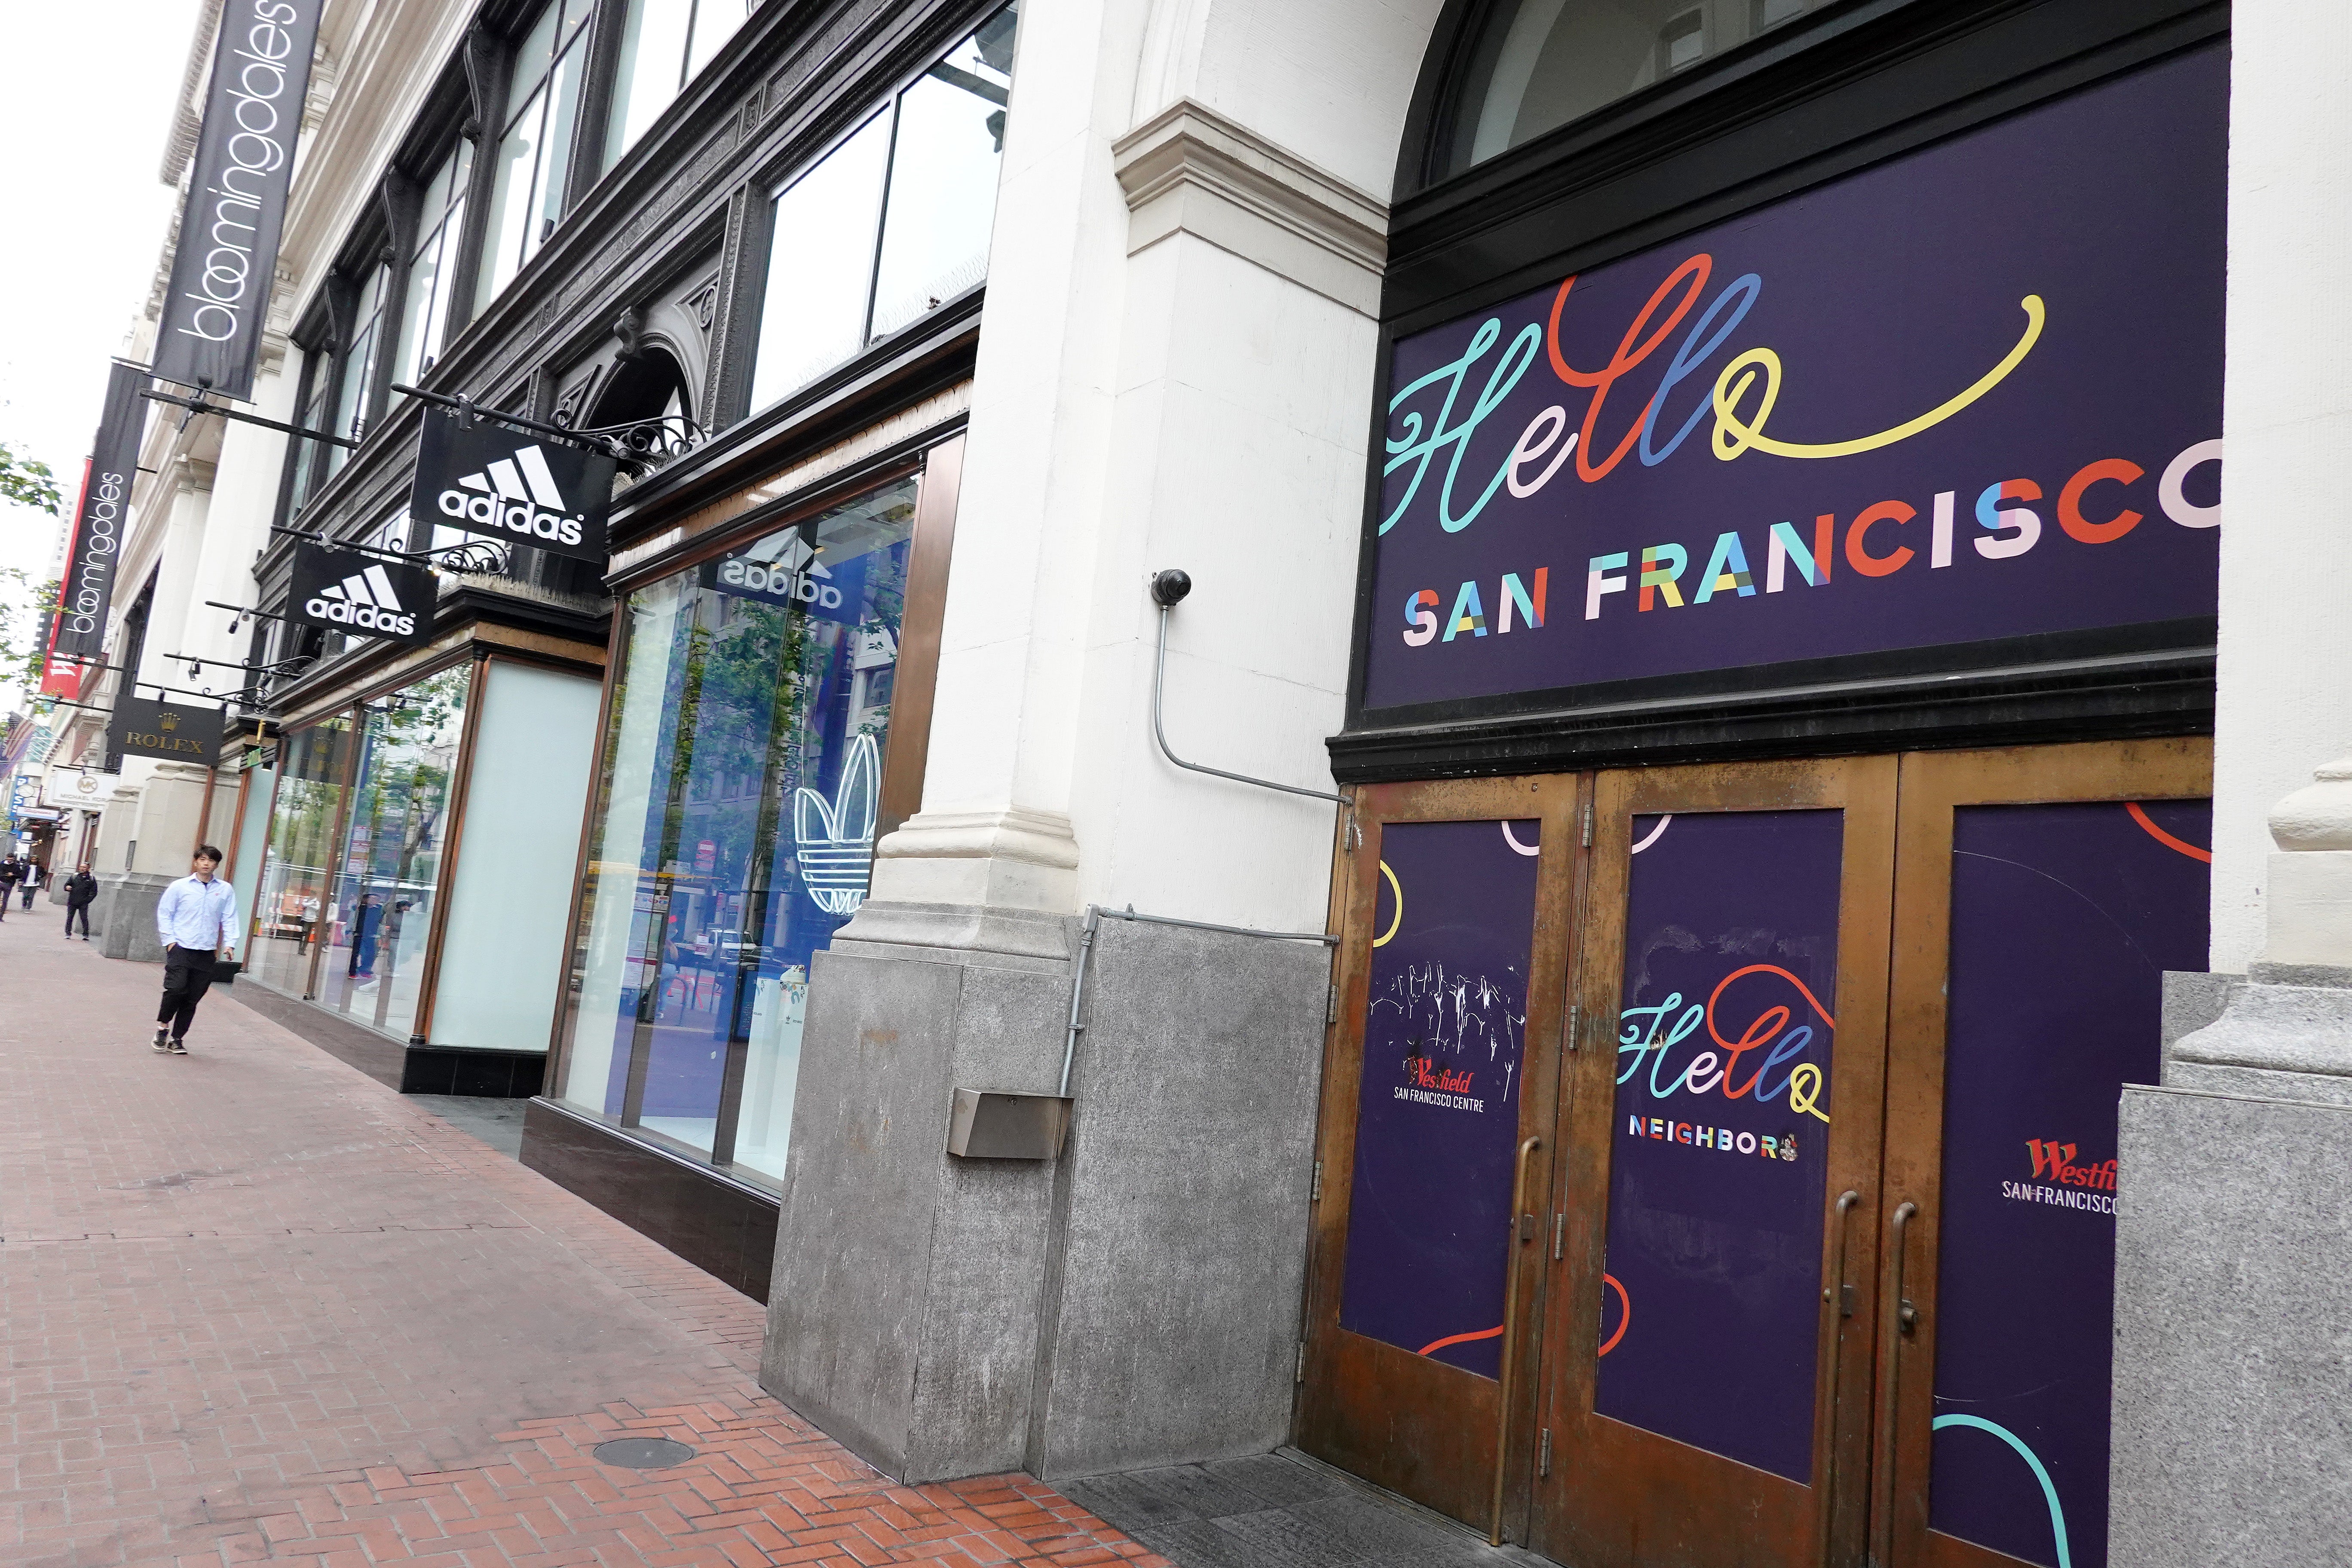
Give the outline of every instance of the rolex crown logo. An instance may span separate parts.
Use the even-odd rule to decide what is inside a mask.
[[[179,721],[176,713],[169,710],[163,710],[159,716],[159,726],[162,731],[167,733],[175,730]]]

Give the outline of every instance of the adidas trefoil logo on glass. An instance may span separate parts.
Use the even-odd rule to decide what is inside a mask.
[[[361,573],[323,588],[304,604],[305,613],[316,617],[388,636],[412,635],[415,625],[413,612],[400,603],[391,580],[382,564],[372,564]]]
[[[485,471],[464,476],[437,498],[442,512],[480,527],[498,528],[522,537],[537,537],[577,546],[582,541],[582,517],[567,507],[540,446],[534,444],[486,465]]]

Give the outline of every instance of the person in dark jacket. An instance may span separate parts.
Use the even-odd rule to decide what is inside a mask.
[[[81,940],[89,941],[89,908],[98,893],[98,883],[85,865],[66,880],[67,905],[65,934],[68,941],[72,939],[77,918],[81,927]]]
[[[4,921],[8,905],[13,902],[16,890],[25,873],[24,863],[13,853],[0,859],[0,921]]]
[[[42,884],[44,878],[44,869],[39,862],[28,858],[24,863],[22,883],[23,908],[28,910],[32,908],[36,892]]]

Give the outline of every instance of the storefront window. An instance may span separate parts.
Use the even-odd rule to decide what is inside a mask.
[[[1013,61],[1017,5],[999,11],[895,100],[782,192],[774,204],[767,288],[753,374],[752,406],[771,404],[984,279]]]
[[[1818,7],[1824,0],[1610,0],[1606,4],[1570,3],[1566,0],[1507,0],[1494,8],[1472,53],[1444,174],[1461,171],[1689,68]]]
[[[782,1176],[811,958],[865,898],[889,719],[917,484],[909,478],[629,595],[575,952],[563,1098],[570,1104],[772,1178]]]
[[[349,815],[331,890],[329,923],[314,993],[320,1005],[404,1040],[415,1020],[426,943],[439,884],[442,848],[472,666],[460,664],[365,705]]]
[[[268,853],[261,880],[252,898],[253,931],[247,960],[256,980],[297,996],[306,994],[313,950],[329,908],[327,867],[343,798],[349,733],[348,720],[338,719],[292,733],[281,742],[278,785],[271,816]]]

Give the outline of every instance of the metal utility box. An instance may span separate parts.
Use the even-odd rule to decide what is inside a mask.
[[[948,1140],[948,1152],[963,1158],[1048,1160],[1059,1156],[1074,1103],[1068,1096],[982,1090],[958,1088],[954,1093]]]

